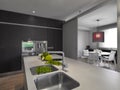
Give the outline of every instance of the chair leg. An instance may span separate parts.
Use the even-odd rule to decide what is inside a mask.
[[[117,64],[115,59],[114,59],[115,71],[116,69],[116,64]]]
[[[100,66],[100,59],[98,59],[97,62],[97,66]]]
[[[103,66],[104,64],[103,59],[101,59],[100,65]]]
[[[87,59],[87,63],[89,64],[89,59]]]
[[[108,68],[110,68],[110,61],[108,61]]]
[[[107,67],[109,67],[109,61],[106,61]]]

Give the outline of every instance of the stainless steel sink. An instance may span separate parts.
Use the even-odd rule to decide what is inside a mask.
[[[37,78],[34,80],[37,90],[71,90],[79,86],[80,86],[80,84],[69,76],[62,72],[57,72],[53,73],[42,75]]]
[[[51,68],[51,72],[59,70],[57,68],[51,65],[40,65],[42,66],[37,66],[30,68],[30,70],[32,74],[33,75],[37,75],[36,68],[41,67],[42,67],[46,66]]]

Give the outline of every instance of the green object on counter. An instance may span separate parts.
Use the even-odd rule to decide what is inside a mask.
[[[45,60],[47,62],[45,64],[57,65],[58,66],[62,65],[62,63],[58,61],[54,60],[53,61],[52,55],[47,52],[44,52],[41,54],[38,55],[41,57],[41,60]]]
[[[47,55],[45,58],[45,60],[50,61],[52,60],[52,55]]]
[[[58,61],[52,60],[48,61],[47,60],[45,64],[50,64],[59,66],[63,64],[62,63]]]
[[[47,52],[43,52],[40,57],[41,57],[42,61],[43,60],[49,59],[48,60],[52,59],[52,56]],[[50,56],[49,57],[49,55],[50,55]]]
[[[52,72],[52,68],[48,66],[40,66],[36,68],[36,73],[39,74],[45,73]]]
[[[48,52],[44,52],[43,51],[42,56],[46,57],[46,56],[50,54]]]

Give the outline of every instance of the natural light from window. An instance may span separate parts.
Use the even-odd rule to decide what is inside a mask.
[[[99,45],[100,48],[117,48],[117,28],[112,28],[110,29],[102,30],[104,33],[104,42],[100,42]]]

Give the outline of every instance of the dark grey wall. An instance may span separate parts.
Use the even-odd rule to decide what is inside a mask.
[[[77,54],[78,48],[77,50],[78,46],[77,48],[78,43],[77,45],[78,41],[78,23],[77,19],[73,19],[75,20],[72,20],[68,22],[63,25],[63,49],[65,53],[65,56],[70,58],[77,59]]]
[[[48,42],[48,47],[53,47],[52,51],[53,50],[62,50],[62,27],[63,21],[56,20],[45,18],[33,16],[22,14],[11,12],[0,10],[0,73],[8,72],[13,71],[20,70],[21,68],[21,41],[24,40],[29,40],[27,39],[36,40],[47,40]],[[29,25],[33,25],[34,26],[29,26]],[[46,27],[48,28],[45,28]],[[49,28],[50,27],[52,28]]]
[[[120,0],[117,0],[118,12],[117,11],[118,18],[117,16],[118,22],[117,20],[118,33],[118,48],[117,61],[118,61],[117,66],[117,70],[120,71]]]

